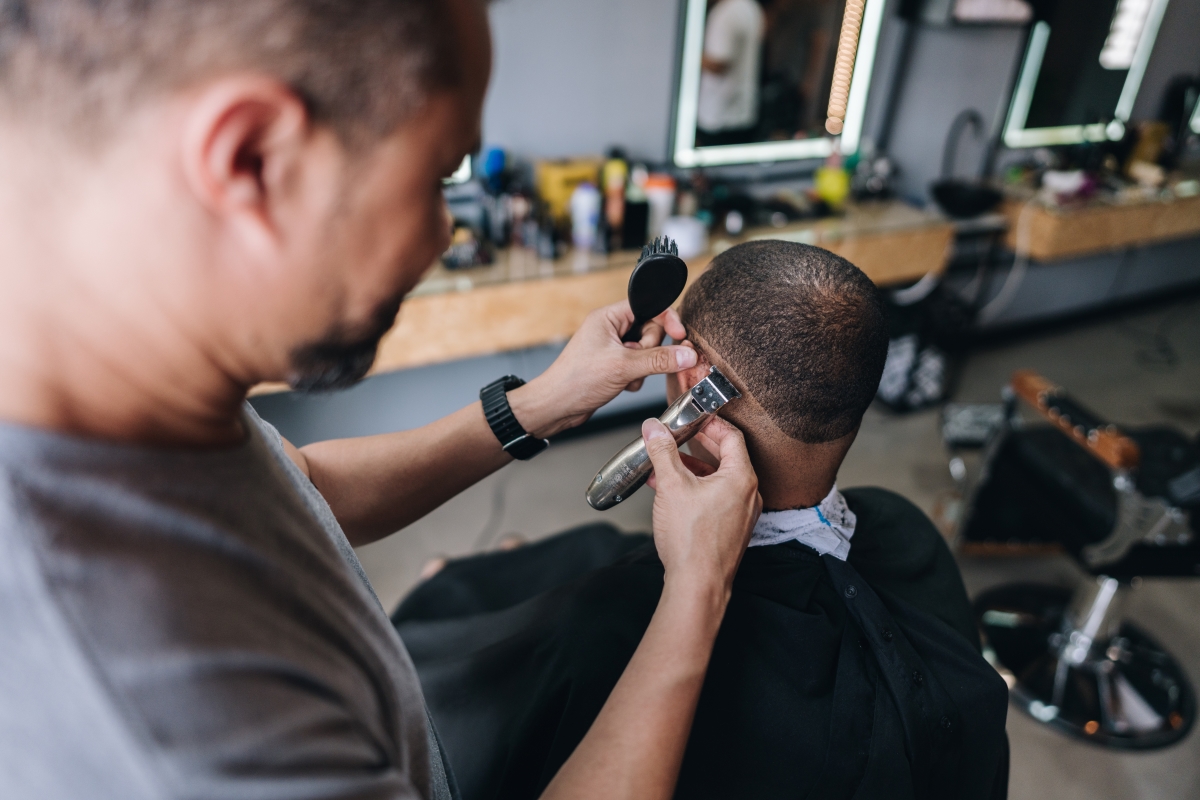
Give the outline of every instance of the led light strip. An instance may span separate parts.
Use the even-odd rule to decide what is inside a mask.
[[[865,118],[865,111],[877,47],[883,21],[884,0],[868,0],[858,43],[854,69],[854,77],[851,82],[847,109],[841,137],[841,152],[848,155],[857,151]]]
[[[1042,20],[1034,25],[1027,47],[1004,135],[1005,144],[1010,147],[1036,146],[1020,142],[1021,135],[1027,133],[1024,129],[1040,69],[1050,34],[1050,25]]]
[[[1115,118],[1126,123],[1130,118],[1141,83],[1154,46],[1155,40],[1169,0],[1154,0],[1146,20],[1130,68],[1114,113]]]
[[[675,150],[677,164],[682,167],[697,166],[695,142],[701,69],[707,8],[707,0],[689,0],[685,15],[685,28],[678,103]]]

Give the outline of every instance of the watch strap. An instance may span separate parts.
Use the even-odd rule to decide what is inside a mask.
[[[549,444],[548,440],[540,439],[529,434],[515,418],[507,398],[507,392],[524,385],[525,381],[509,374],[485,386],[480,392],[480,396],[486,420],[504,450],[518,460],[528,460],[547,448]]]

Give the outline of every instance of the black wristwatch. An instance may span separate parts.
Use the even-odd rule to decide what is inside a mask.
[[[503,449],[518,460],[529,460],[549,446],[548,440],[535,437],[528,433],[515,418],[507,399],[507,392],[524,385],[525,381],[515,376],[510,375],[501,378],[485,386],[480,392],[480,397],[487,422],[501,444]]]

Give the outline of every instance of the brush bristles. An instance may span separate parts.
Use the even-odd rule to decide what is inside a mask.
[[[657,238],[648,245],[644,246],[640,257],[639,262],[644,261],[650,257],[656,255],[669,255],[678,257],[678,248],[675,241],[664,236]]]

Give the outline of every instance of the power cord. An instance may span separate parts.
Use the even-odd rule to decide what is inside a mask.
[[[515,470],[505,470],[496,480],[493,487],[491,509],[487,520],[476,540],[473,552],[482,552],[489,547],[499,530],[505,514],[508,485]]]
[[[977,320],[986,325],[994,320],[1010,306],[1025,278],[1029,264],[1030,230],[1031,210],[1036,206],[1036,195],[1023,205],[1017,219],[1015,259],[1003,285],[995,297],[980,309]]]

